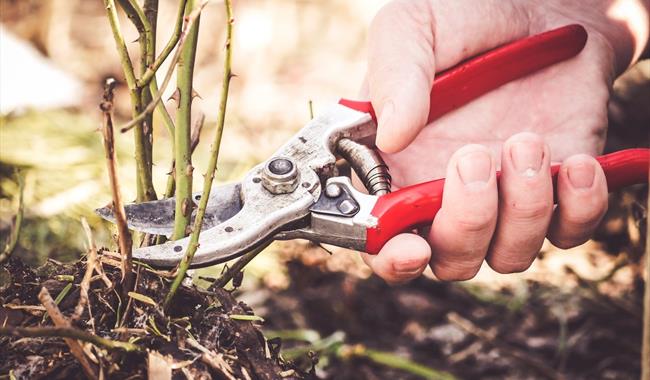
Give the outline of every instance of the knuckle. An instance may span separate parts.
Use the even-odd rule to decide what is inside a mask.
[[[480,268],[480,263],[472,266],[466,265],[455,265],[448,263],[434,263],[430,266],[436,278],[442,281],[462,281],[469,280],[475,277],[478,272]]]
[[[575,238],[571,238],[564,236],[562,237],[549,238],[549,241],[556,247],[564,250],[573,248],[587,241],[589,239],[585,237]]]
[[[537,201],[512,202],[506,206],[506,212],[510,220],[515,222],[520,221],[533,221],[547,218],[551,214],[553,206],[552,201],[542,200]]]
[[[520,273],[526,271],[532,264],[532,260],[524,260],[515,258],[505,259],[501,257],[496,259],[492,258],[488,258],[487,262],[490,267],[496,272],[502,274]]]
[[[429,0],[393,0],[385,5],[378,11],[373,20],[373,24],[376,22],[385,20],[394,21],[411,22],[422,27],[431,28],[432,14],[432,8]]]
[[[561,222],[571,226],[575,228],[591,230],[597,224],[607,211],[608,206],[606,202],[601,205],[573,205],[573,207],[567,208],[561,217]]]
[[[457,228],[461,231],[465,233],[475,233],[482,232],[492,227],[494,223],[495,219],[495,214],[486,211],[480,212],[473,211],[473,212],[464,213],[456,222]]]

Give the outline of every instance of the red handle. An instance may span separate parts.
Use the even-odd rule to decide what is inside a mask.
[[[398,234],[409,230],[420,225],[431,223],[441,206],[444,184],[444,178],[403,188],[395,192],[380,197],[373,209],[371,214],[377,218],[376,226],[367,229],[366,253],[377,254],[387,241]],[[630,149],[596,157],[605,172],[609,191],[613,191],[632,184],[647,183],[650,169],[650,149]],[[554,191],[560,165],[555,165],[550,168],[553,176]]]
[[[577,55],[584,48],[587,38],[587,32],[581,25],[569,25],[557,29],[519,40],[495,49],[469,60],[441,73],[437,74],[432,87],[430,102],[429,122],[434,120],[451,111],[464,105],[486,93],[507,83]],[[361,112],[370,113],[375,121],[377,119],[371,102],[342,99],[338,103]]]

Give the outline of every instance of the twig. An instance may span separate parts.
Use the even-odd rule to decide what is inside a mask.
[[[168,307],[182,281],[198,247],[198,242],[216,169],[225,120],[230,80],[232,76],[231,68],[232,50],[232,26],[234,22],[232,11],[231,0],[224,0],[227,18],[224,69],[217,127],[213,143],[211,147],[210,157],[206,174],[201,198],[195,219],[193,229],[187,250],[179,265],[177,274],[165,299],[164,308]]]
[[[77,320],[82,314],[84,309],[88,303],[88,293],[90,282],[96,266],[96,247],[91,230],[86,219],[82,217],[81,222],[88,241],[88,253],[86,263],[86,271],[80,285],[80,293],[78,302],[73,313],[70,318],[73,321]]]
[[[455,312],[450,312],[447,316],[448,321],[459,327],[465,331],[475,336],[485,343],[493,346],[503,353],[521,361],[541,374],[548,378],[553,379],[563,378],[563,376],[553,368],[548,366],[540,360],[523,351],[497,339],[494,333],[489,332],[482,329],[469,320],[465,319]]]
[[[248,264],[253,259],[262,251],[269,245],[264,243],[264,245],[253,250],[247,253],[240,258],[230,267],[218,278],[210,285],[209,290],[213,290],[216,288],[222,288]]]
[[[644,298],[643,323],[642,344],[641,365],[642,369],[641,380],[650,380],[650,217],[648,217],[646,235],[645,260],[645,270],[646,274],[645,283]],[[648,209],[650,212],[650,196],[648,196]]]
[[[609,273],[600,279],[594,280],[585,279],[575,272],[571,266],[565,266],[567,273],[575,276],[580,286],[585,288],[593,296],[593,300],[605,306],[625,312],[636,319],[642,321],[643,317],[643,311],[635,304],[623,298],[616,298],[610,297],[604,294],[599,290],[598,286],[602,279],[606,279],[609,275]],[[614,272],[618,270],[620,264],[615,263],[614,267],[612,269]]]
[[[68,338],[87,342],[106,349],[113,350],[123,350],[128,352],[135,351],[141,351],[141,348],[134,344],[126,342],[110,340],[73,327],[0,327],[0,336],[30,337],[36,338],[41,337],[45,337]]]
[[[54,303],[55,305],[59,305],[68,294],[69,293],[71,289],[73,284],[69,281],[64,287],[57,295],[54,299]],[[42,318],[42,319],[41,323],[45,323],[49,316],[50,315],[46,312],[45,312]]]
[[[170,66],[156,95],[152,93],[153,99],[140,113],[131,120],[119,128],[123,134],[131,129],[144,119],[147,115],[153,111],[162,98],[163,94],[173,75],[174,69],[180,58],[182,50],[186,43],[188,35],[188,31],[192,28],[195,22],[208,1],[205,0],[195,9],[191,13],[185,17],[185,24],[181,33],[177,48],[170,64]]]
[[[223,359],[221,354],[217,354],[211,351],[199,343],[194,339],[190,337],[185,341],[188,345],[202,352],[201,359],[202,361],[213,369],[221,374],[225,378],[229,380],[235,380],[235,377],[233,375],[232,369],[228,363]]]
[[[104,283],[107,288],[112,288],[113,285],[111,280],[109,279],[104,270],[102,264],[102,259],[100,255],[96,261],[95,266],[95,270],[98,274],[100,278]]]
[[[71,329],[70,323],[61,312],[55,302],[50,295],[47,289],[43,287],[39,293],[38,298],[47,311],[55,326],[59,328]],[[81,344],[76,339],[65,337],[64,340],[70,349],[71,353],[80,363],[84,372],[88,378],[94,379],[98,379],[96,368],[93,366],[84,353]]]
[[[310,119],[311,121],[314,117],[313,102],[310,98],[308,101],[308,103]]]
[[[132,260],[132,239],[126,223],[126,217],[124,207],[122,200],[119,179],[117,172],[117,159],[115,151],[114,142],[112,114],[113,106],[113,92],[115,83],[114,79],[110,78],[106,80],[104,91],[103,100],[100,106],[103,114],[103,136],[106,159],[113,201],[113,211],[115,218],[118,231],[118,241],[121,253],[122,288],[123,298],[126,299],[126,294],[131,290],[133,283]]]
[[[17,174],[16,176],[19,188],[18,193],[18,200],[17,198],[18,207],[11,231],[9,236],[5,247],[0,255],[0,264],[4,263],[11,255],[17,244],[20,231],[22,224],[24,212],[24,194],[25,180],[21,174]]]

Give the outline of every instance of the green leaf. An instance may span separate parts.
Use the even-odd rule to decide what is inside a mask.
[[[128,296],[132,298],[141,302],[149,304],[153,306],[157,306],[157,303],[151,298],[145,295],[139,293],[133,292],[128,292]]]
[[[262,317],[255,315],[245,315],[237,314],[233,314],[229,316],[229,317],[234,320],[249,321],[257,321],[264,322],[264,320]]]

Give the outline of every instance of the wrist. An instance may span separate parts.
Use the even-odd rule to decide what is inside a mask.
[[[616,60],[616,65],[617,73],[624,71],[630,66],[640,59],[647,50],[650,30],[650,1],[646,0],[618,0],[614,1],[606,1],[608,8],[605,15],[607,25],[604,25],[604,34],[614,49]]]

